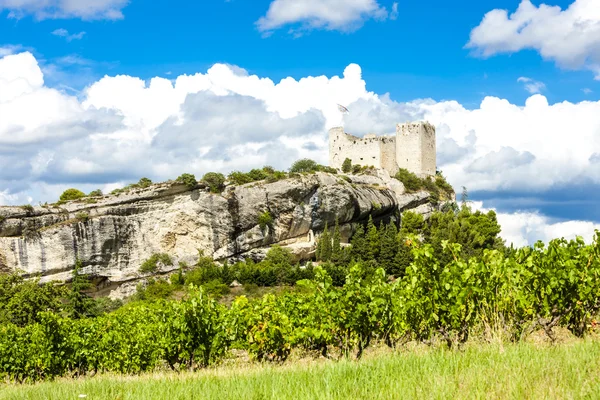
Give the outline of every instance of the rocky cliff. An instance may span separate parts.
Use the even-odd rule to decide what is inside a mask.
[[[259,255],[267,247],[277,243],[291,248],[298,258],[309,258],[315,249],[314,236],[322,231],[327,222],[332,227],[337,217],[346,240],[357,225],[366,221],[370,215],[377,219],[396,217],[400,212],[411,209],[423,213],[432,212],[428,193],[405,194],[401,183],[380,172],[380,176],[344,176],[321,173],[301,176],[272,183],[259,182],[240,186],[230,186],[221,194],[212,194],[202,185],[192,189],[180,184],[166,183],[118,195],[83,199],[58,206],[14,207],[0,207],[0,272],[19,271],[28,276],[40,275],[43,281],[68,280],[76,260],[83,262],[85,272],[108,284],[120,283],[140,279],[139,265],[155,253],[168,253],[175,261],[173,269],[182,261],[192,265],[197,259],[199,250],[219,260]],[[263,215],[262,227],[258,220]],[[169,272],[167,267],[160,272]]]

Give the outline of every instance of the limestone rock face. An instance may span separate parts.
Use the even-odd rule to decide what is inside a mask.
[[[190,190],[183,185],[166,183],[120,195],[81,200],[56,207],[49,206],[30,209],[18,207],[0,207],[0,272],[19,271],[25,275],[41,274],[43,281],[68,280],[77,258],[83,262],[85,272],[109,284],[138,280],[144,277],[138,270],[140,265],[155,253],[168,253],[175,261],[173,267],[163,267],[160,272],[165,273],[176,269],[179,262],[196,263],[199,251],[218,260],[232,259],[261,254],[272,244],[287,245],[300,260],[314,255],[315,234],[322,231],[327,222],[332,228],[337,218],[342,228],[342,235],[347,239],[358,224],[363,223],[372,215],[376,219],[388,219],[406,210],[415,209],[424,213],[431,212],[428,193],[405,194],[399,182],[384,176],[347,176],[318,173],[270,183],[261,182],[229,187],[221,194],[211,194],[203,185]],[[272,222],[259,226],[259,216],[268,213]]]

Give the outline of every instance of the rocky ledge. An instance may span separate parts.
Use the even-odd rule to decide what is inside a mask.
[[[299,259],[308,259],[315,253],[315,235],[323,231],[326,223],[332,226],[339,221],[344,239],[348,239],[356,227],[372,216],[377,220],[396,218],[406,209],[425,214],[433,212],[427,192],[407,194],[399,181],[392,179],[382,170],[375,175],[346,176],[322,173],[298,176],[272,183],[260,182],[239,186],[228,186],[222,194],[212,194],[202,184],[192,189],[177,183],[165,183],[119,195],[85,199],[58,206],[14,207],[0,207],[0,272],[18,271],[27,276],[41,276],[42,281],[68,281],[77,258],[82,261],[85,271],[107,286],[140,279],[139,266],[155,253],[167,253],[174,259],[174,270],[180,262],[195,263],[201,251],[217,260],[260,257],[269,246],[276,244],[289,247]],[[169,273],[169,267],[163,267],[161,273]]]

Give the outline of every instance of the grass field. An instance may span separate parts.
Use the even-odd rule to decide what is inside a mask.
[[[466,399],[600,399],[600,340],[587,340],[554,346],[527,344],[501,346],[497,345],[474,345],[461,351],[433,350],[400,351],[395,353],[377,351],[361,361],[298,361],[279,366],[248,365],[237,367],[223,367],[192,373],[161,373],[132,377],[104,376],[74,380],[63,380],[28,386],[0,385],[0,399],[150,399],[244,399]]]

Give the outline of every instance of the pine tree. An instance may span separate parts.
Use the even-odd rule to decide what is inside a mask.
[[[332,243],[328,227],[328,223],[326,223],[324,232],[323,233],[320,239],[321,243],[322,241],[320,255],[321,261],[329,261],[331,260],[332,252]]]
[[[392,274],[394,267],[395,259],[398,252],[398,232],[395,223],[391,223],[381,229],[379,258],[378,259],[380,265],[388,274]]]
[[[83,291],[90,289],[92,286],[87,275],[81,274],[82,264],[81,260],[77,260],[72,275],[72,280],[70,290],[67,296],[69,313],[71,318],[76,319],[93,316],[94,312],[95,304],[94,300],[87,294]]]
[[[368,256],[368,246],[366,241],[364,227],[361,225],[359,225],[351,240],[351,255],[354,260],[366,260]]]
[[[322,245],[322,241],[320,237],[317,241],[317,245],[316,250],[315,257],[317,261],[321,261]]]
[[[376,260],[379,254],[380,246],[379,232],[373,221],[372,215],[371,217],[370,215],[367,227],[366,239],[368,248],[367,257],[369,257],[363,261]]]
[[[331,260],[335,263],[339,263],[343,258],[343,254],[341,244],[341,236],[338,219],[336,218],[335,227],[332,242],[332,249]]]

